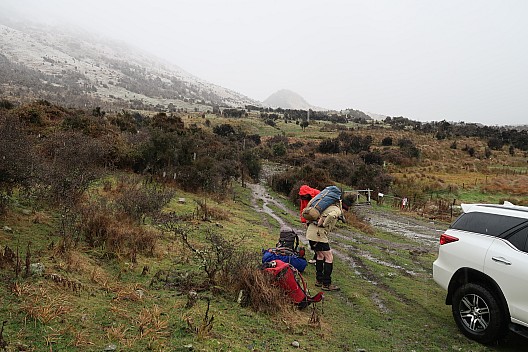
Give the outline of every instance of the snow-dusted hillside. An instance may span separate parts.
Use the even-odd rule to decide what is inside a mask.
[[[155,107],[160,108],[193,108],[205,109],[213,105],[232,106],[261,105],[261,103],[238,93],[198,78],[176,66],[154,57],[145,52],[121,43],[111,42],[77,30],[66,30],[53,27],[39,27],[16,24],[0,24],[0,94],[21,98],[25,96],[40,97],[61,101],[73,105],[87,105],[97,101],[139,108]]]

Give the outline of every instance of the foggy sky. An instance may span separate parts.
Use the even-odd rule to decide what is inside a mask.
[[[406,1],[384,0],[357,1],[269,0],[153,0],[147,1],[125,0],[0,0],[0,14],[12,16],[16,13],[51,24],[70,23],[113,39],[119,39],[146,50],[175,64],[201,78],[261,101],[279,89],[289,89],[300,94],[312,105],[338,110],[348,108],[423,121],[439,120],[477,122],[492,125],[528,123],[528,1],[502,0],[428,0]]]

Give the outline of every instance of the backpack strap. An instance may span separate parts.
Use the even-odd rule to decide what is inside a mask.
[[[296,280],[299,285],[299,286],[306,295],[308,295],[307,292],[307,285],[304,279],[299,271],[291,264],[289,264],[291,269],[296,277],[298,277],[300,280],[302,284],[302,285],[298,282],[299,280]]]
[[[299,246],[299,236],[296,234],[298,233],[296,233],[294,241],[294,250],[297,250]]]

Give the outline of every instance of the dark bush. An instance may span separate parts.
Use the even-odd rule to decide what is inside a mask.
[[[162,170],[171,171],[173,167],[181,165],[188,165],[192,163],[193,155],[195,148],[194,138],[190,135],[167,132],[159,129],[155,129],[147,136],[149,139],[137,145],[136,163],[138,169],[147,169],[151,172],[156,173]]]
[[[272,150],[273,156],[277,157],[281,157],[287,154],[287,147],[283,142],[279,142],[272,145]]]
[[[137,113],[130,113],[126,111],[122,111],[124,112],[118,114],[107,117],[110,124],[116,126],[123,132],[137,133],[145,123],[144,122],[145,118],[141,114]]]
[[[90,115],[86,115],[82,112],[79,112],[66,116],[63,120],[61,125],[63,130],[70,131],[78,131],[90,136],[95,137],[100,137],[105,131],[103,120],[99,118]]]
[[[504,144],[504,142],[502,139],[495,137],[493,137],[489,139],[487,143],[488,147],[493,150],[501,150]]]
[[[236,133],[233,127],[229,124],[220,124],[222,125],[215,126],[213,129],[213,133],[214,133],[220,136],[227,137],[233,135],[237,134]]]
[[[289,194],[293,188],[293,187],[297,180],[296,176],[290,172],[286,172],[284,173],[278,174],[271,177],[271,182],[270,182],[272,189],[280,193],[285,194]]]
[[[256,146],[260,145],[261,143],[261,139],[260,135],[256,134],[251,134],[253,135],[249,135],[245,136],[246,138]]]
[[[43,112],[35,108],[28,108],[19,112],[19,118],[26,123],[33,125],[40,126],[44,126],[45,122],[44,123]]]
[[[390,175],[384,172],[381,166],[377,165],[360,165],[355,171],[353,175],[351,175],[350,179],[349,184],[356,187],[358,189],[367,189],[367,188],[375,190],[377,192],[386,193],[388,190],[393,179]]]
[[[413,141],[409,139],[405,138],[398,140],[398,145],[400,148],[401,152],[405,155],[410,158],[419,158],[420,156],[420,150],[415,146]]]
[[[248,174],[253,180],[258,181],[262,168],[262,163],[256,149],[250,149],[244,151],[241,156],[241,160],[242,166],[246,170]]]
[[[2,140],[0,143],[0,215],[4,212],[8,203],[9,196],[14,188],[20,186],[26,187],[29,186],[34,177],[33,173],[36,157],[33,150],[33,142],[30,137],[26,135],[21,124],[17,118],[9,114],[4,110],[0,110],[0,135]]]
[[[484,153],[484,157],[487,159],[489,159],[492,155],[491,149],[487,147],[485,147]]]
[[[370,152],[362,153],[360,156],[364,162],[366,164],[370,164],[383,165],[384,161],[382,156],[379,152],[375,151],[377,152]]]
[[[22,125],[17,118],[0,109],[0,135],[2,140],[0,144],[0,189],[9,190],[14,186],[26,184],[31,177],[31,166],[35,158],[34,152],[31,150],[34,143],[25,132]]]
[[[180,132],[184,130],[184,124],[182,119],[178,116],[172,114],[168,115],[165,113],[158,113],[152,117],[150,125],[154,128],[160,129],[166,132]]]
[[[297,196],[299,189],[302,184],[306,184],[313,188],[322,189],[331,184],[331,182],[327,171],[321,168],[314,167],[313,165],[306,165],[302,167],[294,167],[282,173],[274,175],[270,178],[269,182],[273,190],[283,194],[288,195],[293,202],[297,201],[298,196]]]
[[[319,143],[317,150],[321,153],[328,154],[336,154],[340,152],[340,145],[339,140],[335,139],[325,139]]]
[[[276,124],[274,120],[272,119],[267,119],[265,120],[265,124],[266,124],[272,127],[276,127]]]
[[[413,160],[406,155],[403,154],[401,150],[390,149],[388,150],[383,150],[382,155],[383,159],[390,163],[401,166],[411,166],[414,164]]]
[[[42,149],[44,156],[44,168],[42,172],[37,175],[42,183],[48,185],[50,200],[55,203],[66,206],[71,206],[77,202],[88,187],[100,174],[108,156],[110,147],[100,140],[82,134],[77,132],[60,132],[53,135],[43,144]]]
[[[234,109],[227,108],[222,110],[222,114],[227,117],[240,118],[246,115],[246,110]]]
[[[308,164],[298,169],[297,174],[298,179],[305,181],[309,185],[314,188],[321,189],[331,184],[331,179],[329,175],[327,170],[323,169],[324,168],[317,167],[311,164]]]
[[[356,154],[365,151],[369,151],[372,143],[373,139],[370,135],[366,136],[360,136],[353,134],[349,132],[341,132],[338,137],[340,141],[342,146],[342,150],[348,153]]]
[[[383,138],[383,139],[381,143],[382,146],[392,146],[393,142],[393,141],[392,137],[387,137]]]
[[[115,202],[118,208],[125,213],[131,218],[141,222],[145,216],[154,214],[160,211],[171,199],[174,195],[174,191],[166,187],[152,183],[151,184],[147,184],[134,177],[135,178],[123,178],[120,180],[121,184],[119,188],[121,192],[116,198]]]
[[[11,102],[7,100],[3,99],[1,100],[0,101],[0,109],[5,109],[9,110],[14,108],[16,106]]]
[[[229,184],[232,179],[240,177],[240,163],[236,160],[221,158],[215,159],[209,156],[203,156],[198,159],[192,164],[179,167],[175,169],[175,180],[183,190],[194,192],[202,191],[224,195],[229,189]]]
[[[328,177],[332,180],[338,182],[344,183],[348,181],[351,175],[354,171],[356,165],[362,161],[352,156],[322,156],[317,158],[315,163],[316,167],[323,169],[328,173]]]
[[[13,113],[29,126],[31,131],[36,133],[41,131],[42,127],[54,124],[59,124],[68,116],[75,113],[73,111],[50,103],[46,101],[38,101],[38,102],[22,105],[12,109]]]
[[[438,140],[444,140],[447,136],[445,132],[441,131],[440,131],[435,134],[435,138]]]
[[[414,142],[411,140],[407,138],[401,138],[403,139],[399,139],[397,145],[402,149],[409,148],[413,146],[414,146]]]

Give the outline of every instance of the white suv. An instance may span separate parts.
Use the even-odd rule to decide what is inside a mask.
[[[462,204],[463,213],[440,238],[440,244],[438,258],[433,264],[433,276],[435,281],[447,291],[446,304],[451,305],[454,319],[460,330],[468,337],[482,343],[490,343],[502,338],[509,329],[528,337],[528,207],[516,206],[506,201],[504,205],[478,204]]]

